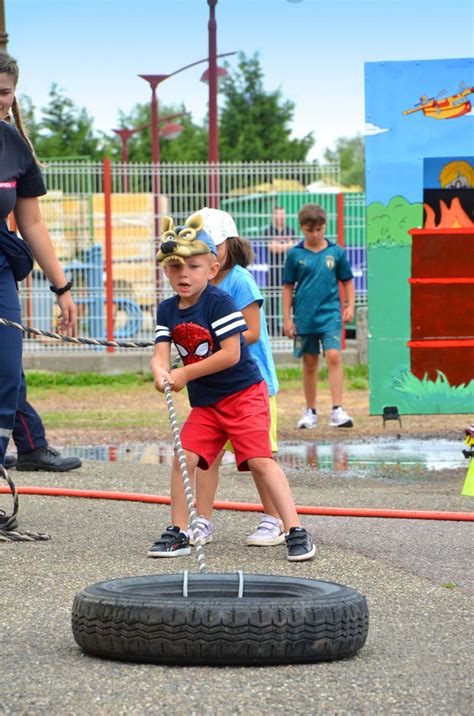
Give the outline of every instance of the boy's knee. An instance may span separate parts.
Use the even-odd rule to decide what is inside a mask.
[[[262,478],[265,476],[268,465],[270,458],[260,457],[256,457],[250,458],[247,461],[248,466],[252,474],[252,477],[257,480]]]
[[[325,356],[328,367],[339,367],[342,363],[342,355],[340,351],[335,349],[330,350],[326,351]]]
[[[303,365],[304,369],[309,370],[307,371],[315,370],[318,364],[319,355],[307,354],[303,354]]]
[[[197,467],[199,460],[199,456],[192,452],[184,449],[183,451],[185,456],[186,466],[188,472],[194,471]],[[181,467],[179,457],[176,451],[175,451],[173,463],[173,468],[177,470],[181,470]]]

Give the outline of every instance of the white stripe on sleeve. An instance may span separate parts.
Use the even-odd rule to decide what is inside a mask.
[[[211,324],[211,326],[214,330],[219,326],[226,323],[227,322],[232,321],[237,318],[242,318],[242,314],[240,311],[236,311],[223,317],[219,319],[218,319]]]
[[[228,332],[239,326],[246,326],[246,322],[243,318],[239,320],[238,320],[215,331],[216,335],[219,336]]]
[[[168,327],[163,325],[156,325],[155,334],[155,338],[159,338],[164,337],[170,338],[170,331]]]

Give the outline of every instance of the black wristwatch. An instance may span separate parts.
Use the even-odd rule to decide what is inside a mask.
[[[72,287],[72,281],[68,281],[64,287],[58,288],[52,285],[50,285],[50,290],[54,293],[59,296],[62,295],[68,291],[70,291]]]

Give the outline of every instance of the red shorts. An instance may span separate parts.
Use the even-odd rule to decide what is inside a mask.
[[[269,436],[270,420],[270,412],[268,398],[268,391],[265,381],[261,382],[227,397],[210,406],[200,407],[193,407],[181,430],[181,440],[183,448],[196,454],[200,457],[198,466],[207,471],[229,439],[235,452],[236,463],[239,471],[249,471],[247,460],[256,457],[273,458]]]

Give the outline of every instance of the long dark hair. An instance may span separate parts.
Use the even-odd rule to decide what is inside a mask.
[[[37,160],[35,152],[26,130],[21,112],[16,96],[15,96],[12,104],[11,111],[12,117],[8,116],[4,120],[11,123],[11,119],[13,118],[15,126],[22,137],[29,147],[36,161]],[[17,61],[6,52],[0,49],[0,74],[5,74],[12,78],[14,83],[14,87],[16,88],[19,77],[19,70]]]
[[[252,263],[254,255],[249,241],[240,237],[230,237],[226,239],[227,256],[223,266],[221,266],[221,271],[231,270],[235,265],[239,265],[245,268]]]

